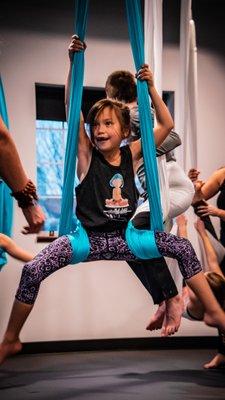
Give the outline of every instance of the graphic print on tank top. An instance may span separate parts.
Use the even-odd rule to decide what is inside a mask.
[[[108,218],[114,219],[117,219],[118,217],[126,214],[130,212],[129,207],[129,202],[127,198],[123,198],[122,193],[122,189],[124,185],[124,181],[123,176],[119,173],[115,173],[117,174],[114,174],[109,183],[109,184],[112,189],[112,196],[110,199],[106,199],[105,202],[105,207],[108,209],[103,211]]]
[[[121,162],[119,166],[112,165],[104,158],[102,154],[93,148],[91,163],[87,174],[80,184],[76,188],[76,194],[77,202],[76,213],[78,218],[86,229],[108,232],[118,229],[124,229],[136,209],[137,201],[137,192],[134,181],[134,176],[131,151],[128,146],[121,147]]]

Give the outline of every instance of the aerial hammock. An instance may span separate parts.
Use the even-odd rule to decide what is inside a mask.
[[[74,55],[72,69],[71,88],[69,108],[68,127],[68,134],[65,159],[63,191],[62,192],[62,201],[59,231],[59,235],[69,234],[74,252],[74,258],[71,263],[84,261],[88,255],[90,246],[88,237],[85,230],[73,212],[74,185],[75,175],[75,165],[78,143],[81,104],[84,70],[84,52],[79,52]],[[163,230],[163,225],[156,157],[155,145],[150,110],[149,96],[146,82],[137,80],[138,103],[140,119],[142,146],[146,177],[147,187],[150,205],[150,225],[151,229],[145,230],[139,230],[134,227],[131,220],[128,224],[126,231],[126,238],[129,248],[138,258],[145,259],[160,257],[154,238],[154,230]],[[134,0],[126,0],[126,6],[130,38],[136,70],[138,70],[144,63],[144,40],[140,1]],[[84,41],[87,19],[88,0],[78,0],[76,8],[75,27],[75,31],[83,42]]]
[[[8,186],[0,179],[0,232],[5,234],[10,237],[11,233],[12,221],[13,211],[13,200],[10,194],[10,190]],[[3,86],[2,81],[0,75],[0,114],[7,128],[9,127],[7,110]],[[0,270],[7,262],[6,253],[0,248]]]

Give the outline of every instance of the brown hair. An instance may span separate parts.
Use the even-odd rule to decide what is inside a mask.
[[[108,97],[122,101],[126,103],[130,103],[136,100],[137,98],[137,89],[135,80],[134,76],[131,72],[122,70],[119,70],[114,72],[108,76],[105,86],[105,90]]]
[[[87,122],[90,126],[90,132],[92,142],[93,140],[93,127],[97,117],[106,107],[109,107],[110,109],[115,111],[116,115],[119,120],[120,124],[121,124],[122,132],[128,131],[129,134],[130,132],[130,112],[128,107],[122,103],[118,101],[110,99],[102,99],[93,105],[88,114],[87,118]],[[130,135],[126,135],[126,137],[128,136]]]
[[[225,311],[225,278],[221,275],[215,272],[206,272],[205,275],[208,282],[218,302]]]

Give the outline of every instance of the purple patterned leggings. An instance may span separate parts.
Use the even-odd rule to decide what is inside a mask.
[[[70,264],[72,257],[72,248],[69,240],[67,236],[62,236],[43,249],[35,258],[24,266],[19,286],[16,295],[17,300],[29,304],[33,304],[37,296],[41,282],[46,278],[56,271]],[[181,238],[165,232],[155,231],[156,244],[161,255],[177,259],[180,270],[185,280],[190,278],[201,271],[202,269],[191,244],[187,239]],[[90,253],[86,261],[107,260],[118,260],[131,261],[136,259],[129,249],[123,235],[120,231],[107,233],[97,232],[88,233],[91,247]]]

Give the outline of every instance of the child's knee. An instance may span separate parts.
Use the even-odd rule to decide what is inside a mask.
[[[30,282],[30,283],[35,281],[36,282],[38,274],[37,273],[37,266],[33,263],[35,262],[29,261],[31,262],[26,263],[23,268],[22,272],[22,276],[25,280]]]

